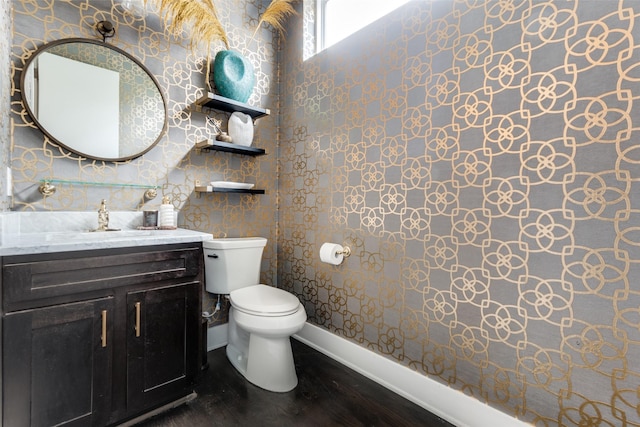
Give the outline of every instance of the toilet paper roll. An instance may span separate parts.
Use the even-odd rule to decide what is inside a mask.
[[[341,264],[344,258],[342,254],[343,248],[341,245],[333,243],[325,243],[321,246],[320,253],[320,257],[321,261],[329,264],[336,265]]]

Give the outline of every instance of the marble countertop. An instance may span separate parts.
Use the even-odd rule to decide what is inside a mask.
[[[198,242],[213,239],[211,234],[186,229],[166,230],[139,230],[136,228],[142,224],[142,212],[114,212],[110,214],[110,227],[121,230],[101,232],[90,231],[96,227],[97,213],[85,212],[9,212],[0,215],[0,256],[87,250],[183,243]]]

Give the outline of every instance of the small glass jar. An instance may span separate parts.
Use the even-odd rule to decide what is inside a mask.
[[[158,212],[157,210],[153,210],[151,211],[143,211],[143,227],[157,227],[158,223]]]

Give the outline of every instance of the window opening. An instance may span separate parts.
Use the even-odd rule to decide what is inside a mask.
[[[316,18],[318,52],[327,48],[393,11],[399,7],[409,2],[411,0],[316,0],[318,8]]]

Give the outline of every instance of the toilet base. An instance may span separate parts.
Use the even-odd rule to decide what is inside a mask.
[[[227,357],[236,370],[242,374],[249,382],[265,390],[276,392],[287,392],[292,390],[296,387],[298,382],[291,350],[290,338],[287,338],[275,344],[272,339],[266,340],[270,342],[264,344],[270,347],[271,351],[265,354],[259,351],[257,355],[252,355],[250,350],[248,357],[244,355],[236,348],[232,344],[227,345],[226,350]],[[254,342],[261,340],[260,337],[253,336],[250,340]]]
[[[247,314],[238,312],[232,306],[229,317],[228,344],[226,348],[227,357],[233,366],[251,383],[266,390],[276,392],[287,392],[293,390],[298,383],[290,340],[290,335],[299,331],[303,327],[306,320],[306,314],[303,308],[292,315],[296,321],[290,328],[283,328],[279,337],[275,332],[278,328],[271,329],[265,335],[254,332],[250,333],[240,326],[235,315],[239,316],[243,325],[247,325],[252,320],[258,320],[262,327],[276,320],[275,318],[257,319],[249,319]]]

